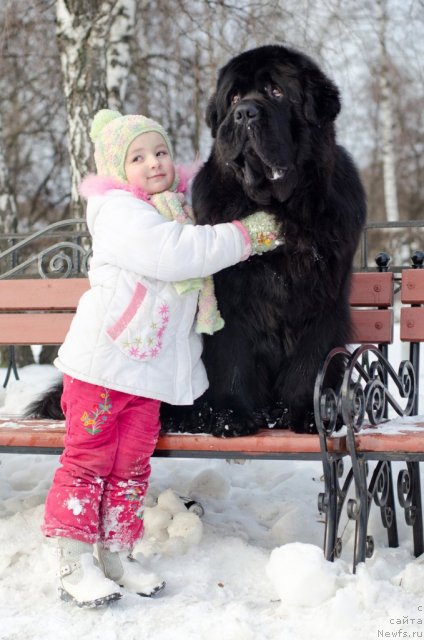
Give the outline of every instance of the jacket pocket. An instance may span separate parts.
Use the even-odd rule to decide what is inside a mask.
[[[163,338],[169,319],[169,305],[165,300],[155,293],[151,292],[140,283],[137,283],[135,290],[128,305],[118,318],[106,331],[108,335],[126,356],[137,361],[146,361],[156,358],[161,351]]]

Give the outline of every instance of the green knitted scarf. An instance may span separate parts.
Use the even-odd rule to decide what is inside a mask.
[[[213,277],[209,276],[204,278],[194,278],[174,283],[174,287],[179,295],[193,291],[199,290],[198,307],[195,328],[196,333],[204,333],[211,334],[223,328],[224,321],[219,312],[215,295]],[[185,201],[184,194],[173,191],[165,191],[160,193],[152,195],[150,200],[161,215],[170,220],[174,220],[182,224],[193,224],[193,214],[191,209]]]

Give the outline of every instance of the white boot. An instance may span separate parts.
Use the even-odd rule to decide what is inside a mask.
[[[153,596],[165,587],[165,582],[153,573],[146,572],[138,561],[131,556],[128,551],[118,552],[113,552],[104,548],[99,543],[97,546],[99,563],[106,576],[124,588],[139,595],[147,597]]]
[[[99,567],[94,564],[93,545],[69,538],[58,538],[59,556],[59,570],[61,586],[59,590],[61,598],[66,601],[73,601],[80,607],[97,607],[120,598],[122,594],[117,587],[116,583],[106,578]]]

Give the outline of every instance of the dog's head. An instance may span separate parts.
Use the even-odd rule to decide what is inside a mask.
[[[286,201],[295,189],[304,165],[318,149],[312,148],[320,138],[325,139],[326,149],[334,132],[334,121],[340,109],[339,91],[311,59],[300,52],[280,46],[270,45],[247,51],[232,60],[220,70],[216,91],[209,103],[206,119],[215,140],[214,149],[220,163],[230,168],[252,198],[265,191],[282,202]]]

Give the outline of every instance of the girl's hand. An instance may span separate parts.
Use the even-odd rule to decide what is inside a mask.
[[[273,215],[261,211],[250,215],[239,221],[241,223],[249,235],[251,244],[251,255],[260,254],[274,249],[284,242],[280,234],[280,224],[276,222]]]

